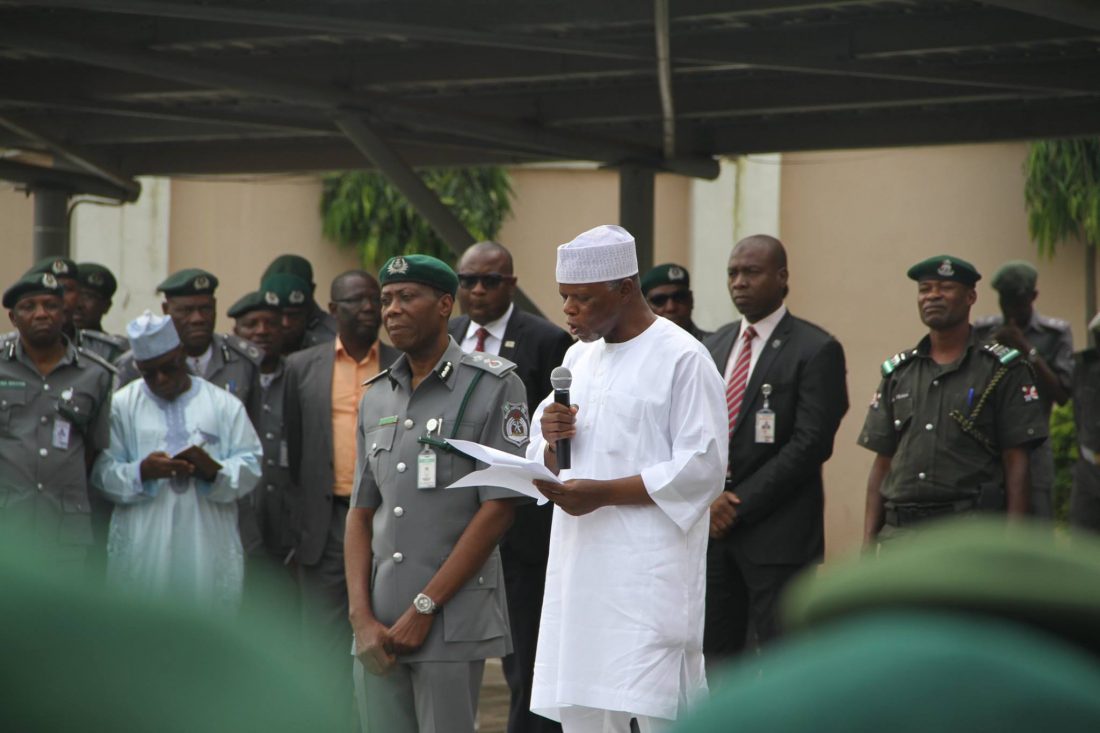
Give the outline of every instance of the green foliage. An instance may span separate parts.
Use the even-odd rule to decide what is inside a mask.
[[[1064,405],[1055,407],[1051,415],[1050,436],[1054,456],[1055,478],[1052,495],[1054,517],[1059,524],[1065,524],[1068,520],[1069,502],[1072,483],[1072,467],[1078,456],[1072,401]]]
[[[399,254],[416,253],[433,255],[453,265],[456,259],[454,254],[396,188],[380,173],[372,171],[353,171],[326,175],[324,179],[321,207],[324,235],[334,242],[358,248],[364,266],[372,268]],[[504,220],[511,212],[511,186],[506,170],[496,167],[444,168],[425,170],[421,175],[426,184],[456,216],[477,241],[495,238]]]
[[[1037,243],[1040,253],[1052,256],[1058,243],[1079,236],[1087,246],[1095,246],[1100,240],[1100,138],[1076,138],[1039,141],[1032,144],[1025,165],[1025,201],[1028,212],[1028,225],[1031,236]]]

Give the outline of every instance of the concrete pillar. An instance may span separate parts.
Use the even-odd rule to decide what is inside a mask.
[[[652,169],[629,166],[624,166],[619,169],[619,219],[620,225],[629,231],[635,238],[639,265],[639,271],[642,275],[654,265],[654,203],[655,175]]]
[[[68,210],[69,190],[45,187],[35,187],[33,191],[34,203],[33,246],[33,263],[47,257],[56,256],[68,257],[70,250]]]

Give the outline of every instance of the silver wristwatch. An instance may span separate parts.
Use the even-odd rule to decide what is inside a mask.
[[[423,593],[419,593],[413,600],[413,607],[417,613],[425,615],[434,615],[441,609],[430,597]]]

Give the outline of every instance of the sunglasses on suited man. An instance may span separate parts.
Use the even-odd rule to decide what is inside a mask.
[[[460,287],[467,290],[472,289],[477,285],[479,281],[486,290],[493,290],[499,287],[503,282],[513,282],[517,279],[513,276],[508,276],[497,273],[481,274],[460,274],[458,276]]]

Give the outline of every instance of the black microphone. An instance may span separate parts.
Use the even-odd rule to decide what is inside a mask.
[[[552,370],[550,379],[554,392],[555,402],[567,407],[571,407],[569,391],[572,379],[571,371],[560,365]],[[555,450],[559,469],[567,469],[571,468],[570,447],[570,439],[561,439],[556,442]]]

